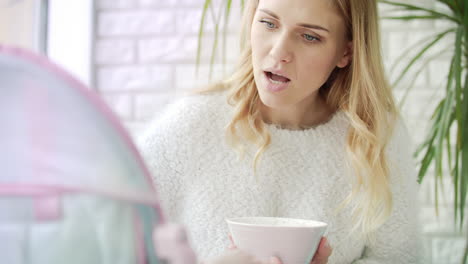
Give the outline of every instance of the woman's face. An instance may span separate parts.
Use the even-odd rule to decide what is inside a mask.
[[[252,60],[255,80],[260,98],[264,105],[273,108],[293,107],[301,104],[313,102],[320,87],[324,84],[335,67],[345,67],[349,62],[351,46],[346,38],[345,23],[330,0],[260,0],[254,18],[251,30]]]

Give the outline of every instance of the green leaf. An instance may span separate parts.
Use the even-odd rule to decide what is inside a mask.
[[[462,263],[465,264],[467,263],[468,257],[468,243],[465,247],[463,258]]]
[[[444,133],[445,134],[446,146],[447,157],[448,159],[447,163],[450,174],[453,175],[452,156],[451,133],[450,129],[455,119],[455,114],[453,110],[453,107],[451,105],[450,110],[451,110],[449,118],[446,125],[446,129]],[[451,61],[448,77],[448,80],[446,88],[446,98],[451,101],[453,102],[455,101],[453,89],[453,78],[454,68],[455,58],[453,57]]]
[[[450,174],[451,175],[453,175],[452,156],[452,155],[451,135],[450,130],[446,133],[445,138],[446,147],[447,157],[447,163]],[[455,121],[455,116],[453,112],[453,110],[449,120],[449,128],[452,126],[454,119]]]
[[[455,0],[455,8],[456,12],[458,11],[460,16],[462,17],[466,15],[467,14],[466,9],[466,4],[465,0],[460,0],[462,1],[458,0]],[[465,21],[466,23],[466,20]]]
[[[215,59],[216,59],[216,52],[218,47],[219,31],[220,20],[222,15],[223,5],[225,2],[221,2],[217,16],[215,15],[213,15],[215,22],[214,42],[213,43],[210,61],[210,65],[209,78],[211,81],[213,71],[213,67]]]
[[[446,88],[446,94],[444,102],[444,105],[441,110],[441,116],[439,129],[437,132],[437,144],[435,154],[436,177],[442,178],[442,168],[444,144],[444,140],[446,139],[446,135],[450,133],[450,121],[452,116],[454,99],[454,92],[452,88],[455,65],[456,60],[457,59],[453,58],[449,69],[448,80]]]
[[[457,125],[458,131],[457,135],[458,137],[459,147],[457,147],[457,152],[462,151],[463,143],[463,123],[464,119],[463,114],[463,102],[461,96],[462,94],[461,76],[463,70],[461,66],[462,60],[462,47],[463,27],[458,27],[456,34],[455,50],[454,59],[454,71],[456,106],[456,118],[458,126]],[[463,173],[463,154],[462,156],[462,171],[459,186],[459,193],[460,197],[459,202],[459,214],[460,226],[463,222],[464,218],[464,209],[466,200],[467,188],[467,177]]]
[[[392,74],[397,66],[399,65],[401,61],[408,57],[410,53],[414,51],[415,49],[420,47],[426,43],[433,40],[438,37],[438,35],[444,33],[442,32],[438,32],[440,33],[433,34],[425,37],[414,43],[406,48],[395,60],[390,69],[390,73]],[[454,42],[453,45],[443,50],[444,51],[454,46]],[[455,32],[456,28],[452,28],[453,32]],[[437,54],[437,56],[438,56],[442,54]]]
[[[455,4],[454,6],[453,0],[437,0],[437,1],[442,3],[446,5],[455,13],[456,9]]]
[[[231,8],[232,4],[232,0],[225,0],[227,1],[226,5],[225,20],[228,21],[229,19]]]
[[[219,25],[217,22],[215,25],[215,36],[212,51],[210,59],[210,65],[209,78],[211,81],[213,71],[213,67],[216,55],[216,51],[218,46],[218,39],[219,29]]]
[[[383,0],[378,0],[381,2],[389,5],[402,7],[407,10],[410,11],[422,11],[428,13],[432,15],[439,16],[453,21],[457,23],[460,23],[459,19],[450,15],[438,12],[438,11],[418,6],[405,3]]]
[[[444,53],[450,50],[447,48],[443,50],[426,59],[418,70],[418,71],[413,74],[412,79],[404,93],[398,105],[399,105],[400,110],[403,107],[409,94],[413,89],[415,87],[414,84],[416,81],[418,77],[422,72],[429,64],[430,62],[439,57]]]
[[[461,150],[461,158],[462,162],[461,167],[461,184],[460,182],[461,187],[460,208],[460,229],[462,226],[466,199],[468,186],[468,124],[467,120],[468,112],[468,73],[466,73],[465,78],[465,85],[463,95],[463,101],[461,107],[463,111],[462,122],[460,125],[462,126],[462,134],[461,139],[462,143]]]
[[[223,74],[225,70],[226,60],[226,50],[227,36],[229,21],[230,14],[231,12],[232,0],[227,0],[224,18],[223,33],[223,37],[222,54],[222,58]]]
[[[440,122],[442,115],[442,110],[444,105],[447,98],[443,98],[438,105],[433,114],[433,121],[432,125],[431,130],[427,137],[428,137],[424,143],[416,152],[417,156],[425,147],[426,153],[421,161],[421,165],[418,176],[418,182],[421,183],[423,179],[427,172],[427,170],[431,163],[434,157],[434,140],[436,139],[441,122]],[[437,180],[436,178],[435,191],[435,197],[436,195],[435,202],[436,212],[438,212],[438,207],[437,184]]]
[[[464,8],[462,3],[458,3],[457,0],[438,0],[436,1],[441,2],[444,4],[449,7],[449,8],[453,13],[454,17],[457,17],[457,20],[461,22],[462,20],[463,22],[463,16]],[[463,1],[465,0],[461,0]]]
[[[411,20],[422,20],[426,19],[431,20],[443,18],[441,16],[431,15],[407,15],[405,16],[388,16],[382,17],[383,19],[400,20],[408,21]]]
[[[437,107],[434,114],[435,116],[431,130],[431,131],[428,136],[428,138],[424,144],[426,145],[426,151],[424,156],[421,161],[421,166],[418,175],[418,182],[421,183],[423,179],[427,172],[427,170],[433,159],[434,155],[434,145],[433,143],[437,135],[437,132],[440,126],[441,113],[442,107],[443,106],[446,99],[442,99],[439,105],[441,107]],[[422,151],[423,148],[418,151],[418,152]],[[437,203],[437,198],[436,200],[436,205]]]
[[[395,69],[403,59],[409,56],[409,53],[415,50],[415,48],[422,47],[420,46],[427,42],[434,39],[439,33],[436,34],[428,36],[409,46],[396,58],[390,69],[390,73],[393,73]]]
[[[437,132],[436,139],[436,143],[434,147],[434,156],[435,168],[436,178],[441,178],[442,176],[442,170],[443,144],[445,136],[445,120],[448,120],[447,115],[451,104],[451,100],[444,100],[444,105],[441,110],[441,115],[440,126]]]
[[[434,111],[431,118],[433,120],[432,125],[430,129],[430,132],[428,133],[424,142],[418,146],[414,154],[415,157],[419,156],[420,154],[426,147],[431,145],[433,141],[433,138],[435,138],[438,127],[438,121],[440,118],[440,112],[444,103],[444,99],[442,99]]]
[[[198,75],[198,69],[200,64],[201,52],[203,35],[205,22],[206,16],[212,0],[205,0],[203,7],[199,30],[198,37],[197,53],[196,60],[196,71]]]
[[[412,59],[400,74],[392,86],[396,87],[400,81],[401,81],[413,64],[419,60],[422,56],[426,52],[432,47],[446,35],[449,33],[454,31],[454,29],[450,29],[448,30],[443,32],[436,35],[435,39],[428,44],[423,47]]]
[[[421,167],[418,174],[418,182],[421,183],[424,176],[427,172],[427,170],[434,156],[434,148],[433,150],[432,144],[429,144],[427,151],[424,157],[421,162]],[[437,205],[437,202],[436,203]]]
[[[454,176],[453,174],[454,180],[454,203],[455,209],[454,213],[455,219],[455,226],[457,226],[456,224],[458,217],[458,215],[460,200],[459,185],[460,187],[459,168],[459,158],[460,158],[458,149],[455,152],[455,156],[454,161],[455,159],[454,170]]]

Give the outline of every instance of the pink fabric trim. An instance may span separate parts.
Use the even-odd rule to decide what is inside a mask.
[[[133,209],[134,223],[135,237],[136,243],[136,252],[138,264],[147,264],[147,260],[145,246],[143,232],[143,228],[141,223],[141,219],[135,211],[135,209]]]
[[[35,216],[36,220],[41,221],[48,221],[60,219],[62,216],[61,197],[56,195],[49,196],[39,196],[34,199],[34,206]]]
[[[133,143],[130,137],[118,119],[114,114],[91,90],[87,89],[85,84],[82,83],[67,72],[44,56],[26,50],[18,47],[13,47],[4,45],[0,45],[0,52],[18,56],[36,63],[57,74],[66,80],[86,97],[108,118],[134,154],[150,185],[156,191],[153,184],[150,172],[144,164],[143,160],[136,147]],[[162,224],[165,222],[165,217],[158,202],[153,208],[159,213]]]
[[[86,193],[108,197],[118,200],[132,202],[147,205],[153,208],[159,208],[159,203],[156,196],[150,197],[142,197],[144,196],[136,197],[129,197],[129,195],[124,194],[120,192],[109,192],[95,189],[87,188],[60,186],[37,184],[0,184],[0,195],[21,196],[33,196],[37,197],[52,196],[59,196],[70,193]]]

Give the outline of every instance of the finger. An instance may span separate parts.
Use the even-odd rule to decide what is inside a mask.
[[[229,239],[230,241],[230,245],[228,247],[229,250],[233,250],[238,248],[237,247],[234,242],[231,234],[228,234]]]
[[[228,248],[230,250],[234,250],[238,248],[234,245],[229,245]]]
[[[270,260],[269,264],[282,264],[282,262],[278,257],[274,256],[275,257],[271,257]]]
[[[328,259],[332,252],[332,249],[328,241],[325,237],[322,237],[319,246],[315,255],[311,263],[312,264],[326,264],[328,261]]]

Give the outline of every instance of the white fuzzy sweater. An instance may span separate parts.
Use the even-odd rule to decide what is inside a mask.
[[[343,112],[337,112],[330,121],[315,128],[299,131],[283,130],[269,124],[272,142],[262,157],[254,177],[252,166],[252,153],[248,152],[244,160],[239,160],[236,152],[226,144],[224,128],[231,118],[232,108],[227,104],[226,97],[222,92],[211,95],[191,96],[180,100],[170,106],[161,118],[153,122],[139,143],[142,152],[151,170],[163,206],[171,221],[182,223],[186,226],[193,246],[201,259],[221,254],[229,244],[226,218],[248,216],[275,216],[319,220],[329,224],[328,239],[334,251],[328,263],[345,264],[351,263],[360,264],[407,264],[420,262],[417,211],[417,183],[406,131],[399,125],[387,150],[390,167],[393,195],[393,211],[390,219],[375,233],[376,241],[369,243],[355,235],[349,236],[351,227],[351,211],[347,209],[335,213],[338,206],[350,192],[353,174],[346,164],[345,143],[349,121]]]

